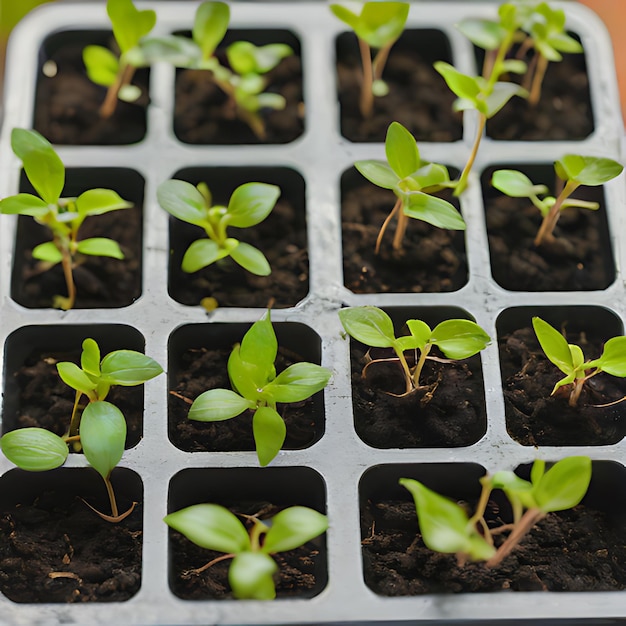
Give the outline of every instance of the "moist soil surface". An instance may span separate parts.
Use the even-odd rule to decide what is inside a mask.
[[[395,204],[395,194],[366,182],[344,192],[342,203],[342,236],[344,285],[354,293],[450,292],[460,289],[467,281],[467,266],[463,232],[441,229],[419,220],[409,219],[401,250],[393,250],[392,243],[396,222],[391,223],[384,235],[379,254],[375,253],[376,241],[381,227]],[[443,194],[446,200],[451,201],[451,194]]]
[[[503,196],[486,198],[486,217],[493,279],[503,288],[514,291],[585,291],[606,289],[615,279],[614,263],[604,217],[600,212],[581,209],[568,209],[563,212],[554,231],[555,239],[551,242],[544,240],[540,246],[534,246],[534,239],[539,229],[542,219],[538,210],[527,200]],[[602,207],[601,193],[599,201]]]
[[[202,567],[212,560],[219,557],[222,553],[200,548],[178,532],[170,531],[170,587],[175,595],[186,600],[221,599],[233,599],[228,579],[228,572],[232,559],[222,561],[199,573],[191,571]],[[294,550],[272,555],[278,566],[279,570],[275,575],[277,598],[294,597],[311,597],[319,593],[325,584],[326,574],[321,572],[323,565],[323,541],[317,538]],[[226,507],[236,514],[256,515],[261,511],[260,519],[266,519],[275,515],[283,508],[266,502],[230,502]]]
[[[375,98],[373,114],[370,118],[364,119],[359,108],[362,71],[360,57],[354,35],[350,35],[350,41],[343,39],[337,53],[338,95],[341,109],[341,134],[353,142],[384,142],[389,124],[393,121],[399,122],[413,134],[417,141],[449,142],[460,140],[462,136],[461,115],[452,111],[452,107],[455,97],[447,87],[442,77],[432,67],[433,62],[441,58],[436,54],[434,46],[425,46],[419,42],[434,36],[434,31],[409,31],[392,48],[382,76],[390,89],[388,95]]]
[[[44,428],[60,436],[64,435],[69,427],[75,398],[75,391],[63,382],[57,372],[56,363],[62,361],[80,362],[80,351],[63,353],[37,352],[31,354],[14,375],[14,383],[20,388],[16,404],[10,410],[6,400],[3,415],[3,433],[19,428],[34,427]],[[105,399],[118,407],[126,418],[127,428],[126,449],[130,448],[138,444],[142,436],[143,424],[143,386],[129,387],[115,386],[111,390]],[[86,401],[83,395],[82,406]]]
[[[111,524],[101,519],[77,497],[82,496],[90,500],[89,494],[64,492],[45,492],[32,503],[4,509],[0,514],[0,591],[13,601],[21,603],[46,602],[64,603],[73,602],[117,602],[127,600],[137,593],[141,585],[142,513],[139,507],[121,523]],[[120,511],[128,509],[131,504],[117,493]],[[104,502],[96,504],[106,513],[108,509]]]
[[[487,136],[497,140],[552,141],[564,140],[568,141],[581,140],[589,136],[594,129],[594,123],[585,60],[582,54],[565,54],[562,61],[550,63],[544,79],[541,98],[535,107],[531,106],[526,99],[514,97],[492,118],[487,123]],[[519,79],[514,75],[510,75],[507,80],[514,81]]]
[[[279,200],[267,219],[252,228],[244,229],[229,228],[229,235],[252,245],[261,250],[268,260],[272,270],[269,276],[257,276],[243,269],[231,259],[227,258],[190,275],[182,271],[181,264],[184,252],[193,241],[207,236],[202,229],[170,218],[170,235],[174,249],[170,264],[169,292],[174,299],[185,305],[197,306],[203,298],[211,297],[215,299],[218,306],[229,306],[263,308],[268,307],[281,308],[294,306],[307,296],[309,285],[309,272],[306,227],[304,220],[287,200]]]
[[[118,101],[114,115],[105,119],[100,116],[99,110],[106,96],[106,88],[91,82],[87,76],[82,57],[83,44],[68,43],[50,56],[47,61],[56,64],[56,75],[49,77],[41,74],[37,82],[34,128],[54,144],[93,145],[117,145],[137,143],[146,135],[146,107],[148,103],[148,70],[137,70],[131,84],[141,87],[142,95],[134,104]]]
[[[515,591],[608,591],[626,589],[626,514],[610,514],[579,505],[571,510],[550,514],[538,523],[508,557],[498,566],[490,569],[479,563],[468,563],[459,568],[454,555],[439,554],[426,548],[420,535],[413,502],[393,501],[366,502],[361,512],[363,563],[366,584],[378,594],[389,596],[474,592]],[[490,509],[498,527],[498,504],[490,503]],[[494,538],[500,543],[506,535]]]
[[[603,373],[593,376],[585,385],[576,407],[569,407],[568,399],[571,386],[563,386],[554,396],[549,396],[556,382],[565,376],[547,358],[540,347],[532,328],[523,328],[503,337],[499,342],[502,378],[504,391],[507,429],[510,435],[521,444],[530,446],[563,445],[606,445],[619,442],[626,434],[626,402],[603,408],[592,406],[610,403],[626,396],[626,381]],[[571,334],[567,340],[582,347],[586,360],[598,358],[602,351],[602,343],[592,337]]]
[[[251,130],[250,126],[237,117],[236,109],[221,89],[212,81],[210,72],[199,70],[182,70],[177,72],[175,92],[174,133],[183,142],[193,144],[284,144],[292,141],[301,135],[304,129],[304,106],[302,102],[302,77],[301,60],[297,55],[282,60],[277,67],[265,74],[267,86],[265,92],[281,94],[287,103],[283,110],[264,109],[260,113],[265,129],[265,136],[259,137]]]
[[[478,441],[486,433],[486,414],[481,367],[479,357],[474,357],[458,363],[442,363],[430,360],[425,364],[421,379],[424,388],[404,397],[395,397],[389,393],[403,394],[405,390],[403,374],[399,363],[373,363],[367,368],[365,379],[361,373],[366,361],[366,347],[351,340],[351,357],[353,408],[356,432],[365,443],[377,448],[456,447],[470,445]],[[371,358],[388,358],[393,356],[392,351],[372,350],[370,354]]]
[[[108,237],[119,243],[125,258],[121,260],[111,258],[80,255],[73,273],[77,292],[75,308],[116,308],[131,305],[141,295],[141,249],[142,215],[139,207],[128,209],[91,217],[81,226],[79,240],[94,237]],[[16,259],[13,274],[12,296],[15,301],[28,308],[51,308],[55,294],[67,296],[67,287],[60,263],[49,269],[32,257],[32,249],[37,245],[52,239],[49,229],[36,223],[31,218],[19,216]]]
[[[174,445],[187,452],[206,451],[246,451],[255,450],[252,423],[253,412],[249,411],[229,420],[204,423],[187,419],[190,403],[170,393],[169,400],[169,437]],[[231,389],[227,371],[227,362],[233,347],[222,349],[191,349],[184,352],[176,365],[170,367],[170,390],[191,401],[207,390],[217,388]],[[312,398],[299,403],[278,404],[277,410],[285,422],[287,431],[283,449],[301,449],[311,445],[320,438],[323,432],[323,396],[318,393]],[[276,368],[278,374],[290,365],[303,359],[283,347],[279,347]]]

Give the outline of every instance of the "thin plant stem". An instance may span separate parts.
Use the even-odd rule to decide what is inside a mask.
[[[80,414],[77,409],[82,392],[76,390],[75,399],[72,412],[69,429],[69,433],[70,437],[77,436],[79,432]]]
[[[420,351],[420,356],[418,360],[415,368],[413,372],[412,378],[415,388],[419,388],[420,384],[420,377],[429,352],[432,346],[430,344],[426,344]]]
[[[556,199],[554,204],[549,211],[544,217],[534,242],[535,247],[541,245],[542,241],[547,238],[552,238],[552,233],[560,215],[560,209],[564,200],[572,194],[575,189],[579,186],[579,183],[569,180],[565,185],[561,192]]]
[[[382,240],[384,234],[389,224],[395,215],[400,209],[402,205],[402,200],[398,197],[392,210],[386,218],[382,226],[377,237],[375,249],[375,254],[379,253]]]
[[[495,555],[490,558],[486,563],[486,567],[495,567],[501,563],[511,552],[515,547],[537,522],[541,520],[547,514],[537,508],[533,508],[526,511],[507,539],[498,549]]]
[[[537,105],[540,99],[543,80],[548,67],[549,62],[547,58],[540,54],[534,75],[532,85],[528,99],[529,104],[533,107]]]
[[[411,372],[405,357],[402,351],[398,349],[394,348],[394,350],[401,364],[405,378],[405,393],[407,394],[411,392],[413,388],[413,384],[412,379]]]
[[[479,113],[479,118],[477,130],[473,146],[470,155],[457,184],[454,190],[454,196],[458,197],[463,192],[467,186],[468,178],[476,158],[486,123],[486,115]]]
[[[106,486],[107,492],[110,502],[111,507],[112,517],[115,518],[119,517],[119,513],[113,487],[110,481],[110,473],[104,480]]]
[[[390,42],[381,48],[375,56],[373,63],[373,80],[381,80],[384,69],[387,62],[390,51],[392,47],[395,42]]]
[[[368,118],[372,116],[374,97],[373,98],[372,86],[374,77],[371,56],[371,50],[369,45],[362,39],[358,37],[359,48],[362,62],[363,76],[361,88],[360,103],[360,110],[361,114],[364,118]]]
[[[408,223],[409,219],[401,209],[398,213],[398,219],[393,241],[393,250],[399,250],[402,248],[402,244]]]
[[[204,565],[202,567],[186,571],[182,576],[187,577],[190,575],[197,575],[205,571],[214,565],[220,562],[225,560],[234,558],[235,554],[224,554],[215,558]]]
[[[104,101],[100,108],[100,116],[105,119],[110,118],[116,110],[119,92],[122,86],[130,83],[135,71],[135,67],[124,63],[118,72],[115,82],[109,87]]]
[[[71,309],[74,307],[76,296],[76,290],[73,275],[73,269],[72,267],[73,263],[70,252],[64,246],[61,250],[62,258],[62,268],[68,292],[68,296],[61,307],[65,310]]]

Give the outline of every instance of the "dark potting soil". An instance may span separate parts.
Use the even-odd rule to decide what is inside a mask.
[[[201,573],[197,573],[190,571],[200,568],[223,553],[200,548],[178,532],[170,531],[170,587],[175,595],[185,600],[232,599],[233,597],[228,580],[228,570],[233,560],[229,559],[217,563]],[[323,541],[317,538],[296,549],[272,555],[279,569],[275,576],[277,598],[298,596],[303,597],[311,597],[321,591],[325,578],[320,572]],[[275,515],[283,508],[264,502],[236,502],[224,505],[236,514],[256,515],[261,511],[260,519],[267,519]]]
[[[37,83],[34,128],[54,144],[91,145],[120,145],[136,143],[142,140],[146,133],[146,107],[148,103],[148,90],[149,70],[137,70],[131,83],[141,88],[142,94],[135,103],[118,102],[114,113],[109,119],[101,118],[99,110],[106,96],[106,88],[91,82],[87,76],[82,59],[82,51],[87,43],[68,42],[45,59],[56,66],[56,75],[49,77],[41,73]]]
[[[8,402],[5,403],[3,418],[3,433],[19,428],[34,427],[44,428],[60,436],[64,435],[69,427],[75,398],[75,391],[63,382],[57,372],[56,363],[62,361],[80,362],[80,351],[69,351],[65,353],[34,352],[25,361],[23,366],[13,374],[15,382],[19,388],[17,402],[8,414]],[[131,448],[139,443],[143,432],[143,386],[131,387],[116,386],[111,389],[106,400],[118,407],[126,418],[127,428],[126,449]]]
[[[538,247],[533,244],[541,223],[541,216],[538,210],[527,200],[500,195],[500,197],[486,197],[486,216],[492,274],[495,281],[503,288],[514,291],[584,291],[606,289],[615,279],[614,263],[602,208],[598,211],[579,209],[567,209],[562,213],[554,232],[555,238],[553,242],[545,241]],[[602,193],[593,199],[602,203]]]
[[[353,409],[356,433],[366,443],[377,448],[391,448],[456,447],[470,445],[478,441],[486,432],[486,413],[482,374],[479,357],[473,357],[462,362],[444,363],[429,360],[424,367],[420,383],[426,388],[405,397],[393,397],[390,393],[403,394],[405,390],[403,374],[399,363],[374,363],[367,368],[365,379],[362,375],[367,347],[351,340],[351,358]],[[372,350],[371,358],[389,358],[394,355],[389,351]]]
[[[272,271],[268,277],[257,276],[243,269],[231,259],[227,258],[197,272],[189,274],[182,271],[181,264],[184,252],[195,239],[207,237],[203,229],[170,218],[170,237],[174,251],[171,257],[169,273],[169,292],[174,299],[185,305],[197,306],[203,298],[211,297],[216,299],[218,306],[259,307],[281,308],[294,306],[307,295],[309,286],[309,272],[306,227],[303,218],[287,200],[279,200],[266,220],[252,228],[244,229],[230,228],[229,234],[260,249],[269,261]]]
[[[217,422],[201,422],[189,420],[187,416],[191,404],[180,398],[170,394],[168,407],[169,437],[174,445],[187,452],[206,451],[246,451],[255,450],[252,426],[252,411],[247,411],[233,419]],[[217,388],[231,389],[227,371],[227,362],[233,347],[225,349],[195,349],[184,351],[176,367],[170,367],[170,390],[191,401],[207,390]],[[284,419],[287,431],[283,449],[302,449],[317,441],[323,431],[323,403],[321,394],[317,394],[312,398],[299,403],[278,404],[277,411]],[[290,365],[304,359],[280,346],[275,367],[278,374]]]
[[[75,308],[116,308],[131,305],[141,295],[142,213],[139,207],[89,217],[80,228],[79,240],[95,237],[108,237],[118,242],[125,256],[123,260],[83,255],[74,271],[74,276],[77,292]],[[51,308],[55,294],[67,296],[67,288],[60,263],[45,271],[43,264],[32,257],[32,250],[36,245],[51,240],[50,230],[30,218],[19,216],[15,264],[13,272],[12,296],[15,301],[28,308]]]
[[[491,119],[487,123],[487,136],[500,140],[514,140],[535,141],[580,140],[589,136],[594,129],[594,124],[585,59],[583,54],[565,54],[562,61],[550,63],[544,79],[541,98],[536,107],[531,107],[526,99],[514,97]],[[512,75],[506,80],[517,80],[516,76]]]
[[[500,339],[499,346],[505,402],[507,431],[520,444],[531,446],[560,445],[606,445],[618,442],[626,435],[626,402],[603,408],[592,406],[610,403],[626,396],[626,381],[603,373],[593,376],[585,385],[577,406],[569,407],[568,400],[570,386],[563,386],[554,396],[550,396],[556,382],[565,376],[547,358],[540,347],[532,328],[522,328]],[[602,351],[601,342],[591,336],[569,334],[567,340],[582,347],[586,359],[598,358]]]
[[[460,289],[468,280],[464,236],[463,232],[441,229],[419,220],[409,219],[401,250],[396,251],[391,247],[396,223],[390,224],[385,233],[379,254],[375,254],[376,240],[382,225],[395,204],[395,196],[392,192],[364,182],[344,193],[342,204],[342,237],[344,285],[354,293],[450,292]],[[446,193],[441,196],[451,202],[451,194]]]
[[[117,602],[127,600],[137,593],[141,585],[142,539],[142,515],[140,504],[129,517],[117,524],[108,523],[96,515],[77,496],[83,497],[94,505],[87,493],[59,492],[44,492],[31,504],[24,504],[0,511],[0,591],[14,602],[52,602],[57,603],[80,602]],[[121,511],[128,509],[132,503],[117,493],[118,503]],[[96,504],[104,513],[110,513],[104,502]]]
[[[282,60],[278,66],[265,75],[268,85],[265,91],[282,95],[286,101],[285,109],[279,111],[268,109],[261,111],[266,133],[264,138],[257,137],[248,125],[237,117],[236,111],[222,90],[212,81],[210,72],[199,70],[181,70],[177,72],[175,91],[174,133],[177,138],[186,143],[195,144],[284,144],[292,141],[301,135],[304,129],[304,106],[302,100],[302,70],[300,56],[293,56]]]
[[[343,136],[353,142],[384,142],[389,123],[396,121],[405,126],[415,137],[417,141],[449,142],[460,140],[462,136],[461,115],[451,110],[455,97],[432,66],[434,62],[446,56],[441,49],[447,45],[444,35],[435,31],[412,30],[406,32],[391,50],[383,75],[389,87],[389,95],[375,98],[373,116],[364,120],[359,108],[362,71],[356,38],[350,33],[340,37],[337,48],[338,95],[341,109],[341,131]]]
[[[626,515],[606,513],[580,505],[571,510],[550,514],[536,525],[507,558],[497,567],[490,569],[479,563],[468,563],[459,568],[455,556],[436,553],[426,548],[422,540],[413,503],[401,501],[366,502],[361,511],[363,563],[366,584],[379,595],[393,596],[447,593],[511,591],[608,591],[626,589]],[[495,537],[497,542],[503,541],[505,535]],[[497,518],[497,504],[492,507]]]

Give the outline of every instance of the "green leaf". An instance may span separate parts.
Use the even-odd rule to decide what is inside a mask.
[[[407,320],[406,324],[417,348],[422,350],[431,339],[431,328],[424,322],[420,320]]]
[[[623,172],[623,166],[612,159],[606,158],[568,154],[561,159],[556,161],[555,168],[557,174],[561,179],[574,181],[582,185],[591,186],[596,186],[601,185],[611,180]]]
[[[436,197],[423,192],[418,191],[404,194],[406,201],[403,208],[404,214],[411,218],[420,220],[431,224],[437,227],[452,230],[465,230],[466,225],[461,215],[455,207],[449,202],[441,198]]]
[[[330,9],[335,16],[348,25],[351,29],[356,30],[359,20],[359,16],[346,7],[339,4],[330,4]]]
[[[156,13],[152,10],[146,10],[138,11],[131,0],[107,0],[107,12],[112,24],[114,36],[119,46],[122,53],[129,51],[138,44],[141,38],[149,33],[156,24]]]
[[[125,201],[114,190],[97,188],[86,191],[76,198],[76,205],[78,212],[84,215],[100,215],[112,211],[131,208],[133,203]]]
[[[201,3],[196,12],[192,32],[193,41],[201,48],[202,56],[205,60],[211,57],[227,31],[230,18],[230,12],[229,5],[223,2],[215,2],[210,1]]]
[[[127,431],[125,418],[119,409],[111,403],[103,401],[96,401],[88,403],[83,411],[80,423],[80,435],[81,443],[86,459],[105,480],[121,459],[123,454]]]
[[[504,73],[512,73],[522,75],[526,73],[528,68],[527,64],[523,61],[514,59],[508,59],[503,61],[500,67],[501,71],[500,75]]]
[[[269,311],[264,314],[262,318],[253,324],[243,337],[239,350],[241,359],[246,362],[256,366],[263,380],[259,379],[254,381],[262,387],[273,377],[275,371],[274,364],[277,355],[278,345],[275,333],[272,325]]]
[[[90,379],[86,373],[75,364],[71,362],[59,362],[56,366],[60,377],[67,385],[76,390],[88,395],[96,388],[97,384]]]
[[[277,186],[263,183],[256,183],[254,182],[241,185],[233,192],[228,205],[228,224],[235,227],[244,228],[258,224],[268,216],[274,207],[282,190]]]
[[[480,326],[470,320],[458,319],[444,321],[437,325],[434,329],[431,336],[431,341],[436,344],[447,357],[453,359],[464,359],[470,357],[484,349],[490,342],[490,337]]]
[[[108,49],[101,46],[93,45],[89,45],[84,48],[82,54],[85,67],[89,78],[92,82],[102,86],[109,87],[116,82],[119,69],[119,62],[117,57]]]
[[[374,48],[381,48],[395,41],[402,33],[408,16],[409,4],[404,2],[384,2],[373,1],[364,3],[355,30],[356,35]]]
[[[574,369],[571,351],[567,342],[563,335],[542,319],[538,317],[533,317],[532,322],[538,340],[547,358],[565,374],[570,375],[574,373]]]
[[[433,163],[427,163],[421,167],[410,176],[411,180],[416,182],[420,190],[426,192],[426,188],[432,191],[437,191],[450,181],[448,169],[444,165]]]
[[[125,258],[123,253],[118,243],[108,238],[90,238],[88,239],[82,240],[77,243],[77,251],[82,254],[86,255],[107,257],[114,258],[121,260]]]
[[[392,320],[386,313],[377,307],[369,306],[351,307],[340,309],[338,314],[345,331],[352,337],[358,341],[372,347],[393,347],[395,340],[395,333]]]
[[[22,161],[27,177],[41,198],[48,204],[57,204],[62,192],[65,182],[65,167],[49,142],[37,131],[14,128],[11,134],[11,144],[13,151]]]
[[[225,389],[211,389],[199,395],[192,404],[188,414],[188,419],[195,421],[206,422],[223,421],[236,417],[242,413],[247,409],[254,408],[254,404],[232,391]]]
[[[611,375],[619,377],[626,377],[626,335],[609,339],[605,344],[603,352],[600,358],[594,362],[599,369]]]
[[[101,356],[99,347],[95,340],[88,338],[82,342],[81,365],[83,371],[89,375],[99,378],[101,374],[100,365],[100,360]]]
[[[442,61],[436,61],[433,66],[443,77],[451,91],[460,98],[474,103],[481,90],[478,82],[476,78],[462,73],[457,70],[451,65]]]
[[[394,189],[399,180],[397,175],[385,161],[375,160],[362,160],[354,163],[355,168],[368,180],[379,187],[386,189]]]
[[[48,214],[50,211],[48,204],[39,198],[31,194],[25,193],[20,193],[0,200],[0,213],[13,215],[17,214],[34,217],[42,217]]]
[[[400,178],[405,178],[417,170],[420,166],[420,154],[414,137],[406,128],[397,122],[392,122],[389,126],[386,134],[385,147],[386,155],[389,165],[395,174]]]
[[[257,46],[247,41],[236,41],[228,46],[226,50],[227,58],[230,66],[238,75],[255,74],[264,74],[275,68],[281,60],[293,54],[292,48],[285,44],[271,44],[263,46]]]
[[[493,173],[491,182],[494,188],[511,197],[529,197],[533,195],[540,195],[548,193],[548,188],[544,185],[535,185],[526,175],[521,172],[513,170],[499,170]]]
[[[278,570],[278,566],[271,557],[263,553],[246,551],[237,553],[229,568],[229,583],[236,598],[241,599],[272,600],[276,597],[273,575]]]
[[[550,36],[549,41],[550,45],[555,49],[561,52],[570,53],[579,53],[583,52],[583,47],[577,40],[564,33],[555,33]]]
[[[240,354],[240,347],[238,344],[232,351],[229,357],[228,364],[228,372],[232,387],[242,396],[252,402],[252,408],[255,406],[261,395],[260,391],[274,372],[274,368],[273,363],[265,363],[260,366],[242,361]]]
[[[184,272],[189,273],[193,273],[229,255],[230,251],[221,247],[215,242],[209,239],[200,239],[193,242],[188,248],[183,257],[181,267]]]
[[[456,28],[475,45],[486,50],[496,50],[506,38],[508,31],[495,21],[482,19],[466,19],[456,24]]]
[[[167,515],[164,520],[168,526],[182,534],[199,547],[229,554],[234,554],[250,549],[250,540],[247,532],[242,522],[232,513],[227,509],[217,504],[197,504]]]
[[[273,408],[265,406],[257,409],[253,417],[253,432],[258,460],[261,466],[266,466],[276,457],[284,442],[286,434],[286,427],[282,418]]]
[[[185,37],[170,35],[159,37],[152,37],[141,42],[141,50],[147,62],[150,63],[161,61],[170,63],[176,67],[191,67],[198,63],[202,57],[202,53],[200,48],[196,43]]]
[[[592,469],[591,458],[583,456],[572,456],[561,460],[554,465],[543,475],[534,489],[534,497],[542,511],[547,512],[559,511],[569,509],[579,504],[586,493],[591,479]]]
[[[272,554],[292,550],[303,545],[326,531],[328,527],[328,521],[326,516],[310,508],[301,506],[292,506],[280,512],[271,519],[271,526],[265,537],[262,549],[263,553]]]
[[[331,371],[313,363],[300,362],[290,366],[282,372],[270,383],[264,388],[264,395],[268,395],[276,402],[286,403],[303,401],[324,388],[327,384],[331,375]]]
[[[55,264],[60,263],[63,257],[61,252],[53,242],[46,242],[38,245],[33,249],[32,254],[33,258],[42,261]]]
[[[271,268],[266,258],[262,252],[256,248],[244,242],[239,242],[239,245],[231,251],[230,255],[235,262],[251,273],[260,276],[267,276],[271,274]]]
[[[7,459],[22,469],[35,472],[51,470],[63,465],[68,455],[68,446],[61,438],[47,430],[39,428],[22,428],[5,434],[0,440],[0,448]]]
[[[173,179],[165,181],[158,186],[157,191],[157,198],[160,206],[169,213],[175,217],[185,222],[203,227],[207,220],[207,212],[208,206],[205,199],[195,186],[187,182]]]
[[[156,361],[142,353],[130,350],[117,350],[106,355],[102,361],[101,366],[101,371],[102,379],[112,385],[131,386],[135,386],[143,383],[155,377],[163,372],[162,368]]]
[[[486,109],[485,114],[488,119],[492,118],[495,114],[499,112],[512,97],[516,95],[522,97],[526,97],[528,92],[517,84],[506,82],[498,82],[493,86],[493,90],[486,98]]]

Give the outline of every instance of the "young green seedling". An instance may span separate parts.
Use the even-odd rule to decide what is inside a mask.
[[[227,559],[233,559],[228,572],[229,583],[237,599],[273,600],[276,595],[273,575],[279,570],[271,554],[293,550],[327,531],[328,523],[326,516],[312,509],[301,506],[294,506],[281,511],[269,520],[261,520],[254,516],[245,516],[252,525],[249,532],[241,521],[226,508],[215,504],[197,504],[168,515],[163,520],[172,528],[180,532],[199,547],[225,553],[192,573],[199,574],[217,563]]]
[[[108,88],[105,99],[100,109],[100,116],[108,119],[115,111],[118,99],[133,103],[141,94],[140,88],[130,83],[136,68],[148,66],[149,61],[141,50],[141,39],[152,30],[156,22],[156,13],[152,10],[137,10],[131,0],[107,0],[107,12],[113,28],[113,34],[120,52],[119,58],[107,48],[95,45],[87,46],[83,51],[83,59],[90,81]]]
[[[380,229],[377,239],[375,251],[379,252],[383,236],[392,218],[397,217],[397,224],[392,247],[399,251],[410,218],[424,221],[440,228],[455,230],[465,230],[466,225],[461,215],[452,204],[431,194],[451,186],[448,170],[445,166],[421,160],[419,150],[412,134],[398,122],[392,122],[388,128],[385,144],[387,161],[375,160],[355,161],[355,168],[369,181],[382,188],[392,190],[396,196],[396,203]]]
[[[121,521],[131,513],[135,504],[125,513],[119,514],[115,496],[110,479],[110,474],[122,457],[126,439],[126,421],[121,411],[112,403],[105,401],[111,387],[115,385],[132,386],[142,384],[160,374],[163,370],[154,360],[139,352],[128,350],[119,350],[109,353],[101,361],[99,347],[93,339],[88,338],[82,343],[81,367],[71,362],[58,362],[57,369],[60,377],[67,385],[76,390],[75,401],[67,433],[62,438],[42,428],[23,428],[6,433],[0,440],[0,447],[5,456],[19,467],[28,471],[45,471],[62,466],[68,455],[68,443],[82,449],[87,460],[102,477],[105,483],[111,506],[111,515],[105,515],[88,505],[105,520],[113,522]],[[83,395],[88,399],[86,406],[80,405]]]
[[[37,222],[46,226],[52,231],[52,241],[38,245],[33,249],[32,256],[45,264],[46,270],[61,262],[68,293],[68,297],[56,296],[52,305],[65,310],[70,309],[75,305],[76,291],[73,275],[73,268],[82,261],[82,255],[111,257],[118,259],[125,258],[118,243],[110,239],[100,237],[78,240],[79,229],[87,217],[132,207],[132,203],[123,200],[115,191],[107,189],[94,189],[86,191],[77,197],[60,198],[65,182],[65,167],[49,142],[36,131],[15,128],[11,134],[11,143],[13,151],[22,161],[27,177],[39,196],[27,193],[22,193],[0,200],[0,213],[33,217]]]
[[[390,50],[402,33],[405,26],[409,11],[409,4],[404,2],[375,1],[363,3],[359,14],[340,4],[331,4],[330,8],[333,14],[349,26],[357,36],[361,58],[363,71],[360,100],[360,112],[365,119],[371,117],[373,110],[374,96],[386,96],[389,90],[387,85],[382,78],[384,69]],[[372,61],[372,49],[378,50]]]
[[[185,252],[182,263],[183,272],[193,273],[219,260],[229,256],[238,264],[251,273],[262,276],[270,275],[271,271],[269,263],[261,251],[251,245],[228,236],[227,227],[247,228],[262,222],[272,210],[280,194],[280,187],[263,183],[249,183],[239,186],[233,193],[227,206],[212,206],[212,197],[207,184],[201,183],[196,186],[181,180],[167,180],[158,187],[157,196],[160,206],[176,218],[204,229],[209,238],[195,240]]]
[[[468,561],[486,561],[486,567],[496,567],[520,543],[533,526],[550,513],[570,509],[579,504],[586,493],[591,479],[592,467],[590,457],[574,456],[560,460],[545,472],[545,461],[536,460],[531,469],[530,481],[526,481],[510,471],[501,471],[481,478],[482,492],[474,515],[470,518],[460,505],[432,491],[416,480],[405,478],[400,479],[400,484],[408,489],[414,499],[419,525],[423,540],[428,548],[437,552],[455,554],[460,565]],[[490,495],[493,489],[502,489],[511,504],[513,512],[513,523],[494,528],[488,525],[484,518]],[[496,549],[493,537],[505,531],[510,531],[505,541]]]
[[[238,117],[248,125],[259,139],[263,140],[267,134],[261,114],[263,109],[283,110],[287,104],[284,97],[279,94],[265,91],[267,85],[266,74],[273,69],[285,58],[295,54],[289,45],[279,43],[257,46],[247,41],[236,41],[225,48],[229,67],[223,66],[214,54],[228,28],[230,13],[229,5],[223,2],[206,1],[201,4],[196,12],[191,39],[181,36],[168,36],[148,39],[143,46],[147,58],[151,60],[163,60],[182,68],[206,70],[211,72],[214,83],[228,96],[230,106]]]
[[[534,242],[537,247],[545,240],[550,241],[554,240],[553,232],[562,211],[571,207],[595,210],[599,209],[599,204],[571,198],[571,194],[580,186],[599,186],[613,179],[623,171],[623,167],[620,163],[608,158],[568,154],[555,162],[554,166],[557,177],[564,183],[557,197],[547,196],[540,200],[539,196],[547,193],[548,189],[543,185],[536,185],[523,173],[513,170],[500,170],[495,172],[492,178],[492,186],[511,197],[528,197],[541,213],[543,218],[541,225]]]
[[[601,356],[597,359],[586,361],[582,350],[578,345],[568,343],[564,336],[549,324],[537,316],[532,321],[537,338],[547,358],[559,369],[564,373],[565,377],[557,382],[551,393],[551,396],[560,388],[566,385],[571,385],[571,390],[569,396],[569,406],[576,406],[585,383],[594,376],[602,372],[621,378],[626,378],[626,336],[613,337],[606,342]]]
[[[355,339],[368,346],[379,348],[392,348],[402,368],[405,380],[405,395],[421,388],[420,377],[424,365],[433,346],[437,346],[449,360],[458,360],[468,358],[476,354],[489,344],[491,338],[475,322],[462,319],[445,320],[432,329],[422,320],[407,320],[406,324],[410,334],[396,338],[392,320],[383,310],[372,306],[344,308],[339,311],[340,320],[346,332]],[[409,366],[404,353],[409,350],[420,353],[413,368]],[[367,365],[378,361],[374,360]]]
[[[253,411],[253,432],[258,460],[264,467],[273,460],[283,445],[286,433],[286,425],[277,410],[277,403],[290,403],[304,401],[325,387],[331,376],[330,370],[312,363],[300,362],[293,364],[277,375],[274,363],[277,355],[278,345],[268,311],[259,321],[255,322],[245,335],[240,345],[236,344],[228,360],[228,373],[233,390],[223,389],[211,389],[199,395],[192,404],[188,415],[188,419],[205,422],[222,421],[236,417],[246,410]]]

